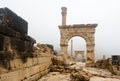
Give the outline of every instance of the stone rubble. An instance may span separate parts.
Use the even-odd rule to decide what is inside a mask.
[[[115,75],[110,72],[109,70],[105,69],[96,68],[92,67],[85,67],[85,63],[77,62],[79,63],[73,63],[75,64],[71,65],[68,67],[67,68],[60,66],[59,67],[61,67],[65,70],[69,70],[67,71],[61,71],[60,73],[59,69],[60,70],[59,68],[57,73],[57,71],[55,71],[51,72],[45,76],[44,76],[38,81],[120,81],[120,76]],[[57,65],[55,66],[58,67]],[[65,74],[67,75],[64,75]]]
[[[112,73],[116,75],[119,75],[120,77],[120,66],[116,65],[114,65],[112,64],[112,60],[110,59],[103,59],[96,61],[96,63],[94,63],[93,67],[98,68],[106,69],[110,71]]]
[[[58,72],[50,72],[50,73],[45,76],[44,76],[39,80],[37,81],[71,81],[70,74],[69,73],[63,74],[62,74]]]

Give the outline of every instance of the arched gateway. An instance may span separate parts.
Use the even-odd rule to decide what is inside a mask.
[[[66,7],[62,7],[62,24],[63,25],[59,26],[61,38],[60,36],[60,47],[61,51],[60,49],[60,54],[62,54],[64,59],[65,64],[68,64],[68,55],[67,51],[68,47],[68,42],[71,38],[75,36],[79,36],[85,39],[86,43],[86,50],[87,58],[86,63],[88,66],[94,62],[94,53],[95,39],[94,37],[95,29],[97,25],[98,24],[84,24],[70,25],[66,25],[66,17],[67,9]]]
[[[85,56],[84,51],[74,51],[74,56],[76,62],[77,60],[77,56],[80,55],[83,57],[81,59],[83,63],[85,60],[84,54]]]

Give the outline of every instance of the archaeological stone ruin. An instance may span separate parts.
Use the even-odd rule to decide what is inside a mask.
[[[59,26],[60,34],[60,54],[59,54],[54,50],[54,46],[50,44],[45,44],[37,43],[36,45],[36,40],[32,37],[28,35],[28,22],[19,16],[11,10],[9,8],[5,7],[6,8],[0,8],[0,81],[65,81],[97,81],[96,77],[97,78],[101,81],[120,81],[120,56],[118,55],[113,55],[112,58],[107,58],[107,60],[104,54],[103,58],[97,61],[95,61],[95,55],[94,51],[95,45],[95,33],[97,25],[98,24],[82,24],[66,25],[66,21],[67,9],[66,7],[62,7],[62,25]],[[73,52],[72,44],[72,40],[71,43],[71,52],[70,61],[75,61],[70,63],[69,64],[69,59],[67,50],[68,48],[68,43],[70,39],[75,36],[79,36],[86,40],[86,51],[85,50],[74,50]],[[81,57],[82,62],[77,62],[77,55],[81,55],[82,59]],[[74,55],[71,53],[74,52]],[[85,52],[86,52],[86,56],[85,57]]]
[[[95,35],[95,29],[97,26],[97,24],[78,24],[70,25],[66,25],[66,22],[67,8],[65,7],[60,8],[62,9],[62,14],[61,12],[62,16],[62,25],[59,26],[61,38],[60,36],[60,48],[61,46],[60,50],[60,54],[63,55],[64,61],[65,59],[65,64],[68,64],[68,55],[67,51],[68,47],[68,43],[71,38],[75,36],[79,36],[85,39],[86,43],[87,51],[87,57],[86,64],[89,66],[94,63],[94,56],[95,58],[94,54],[95,40],[94,33]]]
[[[7,8],[1,8],[0,11],[0,43],[1,41],[0,46],[0,58],[2,62],[3,65],[5,65],[5,67],[10,68],[8,64],[7,66],[6,63],[7,62],[8,62],[14,58],[21,58],[23,62],[26,60],[26,57],[31,57],[33,56],[31,52],[33,52],[33,46],[36,41],[31,37],[27,35],[28,29],[28,24],[25,20],[18,16],[13,12]],[[4,61],[6,60],[6,62]]]
[[[42,44],[37,44],[35,47],[34,45],[36,42],[36,40],[28,35],[28,25],[27,21],[26,21],[15,13],[9,9],[5,7],[6,8],[0,8],[0,81],[35,81],[39,79],[42,76],[48,73],[49,71],[49,67],[51,64],[52,63],[51,58],[53,57],[54,53],[53,47],[52,45]]]

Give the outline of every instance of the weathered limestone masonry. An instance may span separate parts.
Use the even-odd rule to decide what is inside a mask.
[[[35,47],[34,48],[34,43],[36,42],[33,38],[27,35],[28,28],[28,24],[25,20],[18,16],[13,12],[7,8],[1,8],[0,11],[0,81],[35,81],[39,79],[42,75],[46,74],[49,70],[49,66],[50,66],[52,62],[51,61],[52,56],[53,58],[54,51],[52,46],[50,45],[43,45],[39,44]],[[40,49],[43,48],[42,50]]]
[[[77,60],[77,55],[81,54],[80,55],[82,56],[82,60],[80,61],[85,62],[84,51],[74,51],[75,56],[74,57],[76,62]]]
[[[94,63],[94,48],[95,44],[94,41],[95,43],[94,39],[95,27],[98,25],[96,24],[88,24],[86,25],[83,24],[79,25],[75,25],[71,26],[69,25],[63,26],[59,26],[61,37],[60,43],[61,49],[61,51],[60,51],[63,56],[66,63],[69,63],[67,62],[68,60],[67,61],[68,55],[67,51],[68,47],[68,43],[71,38],[75,36],[79,36],[84,38],[86,42],[86,44],[87,50],[86,48],[87,52],[87,62],[86,60],[87,65]]]
[[[85,39],[86,43],[87,56],[86,65],[89,66],[94,63],[94,53],[95,39],[94,37],[95,29],[97,25],[98,24],[84,24],[70,25],[66,25],[66,16],[65,18],[67,11],[66,7],[62,7],[62,24],[63,25],[59,26],[61,38],[60,36],[60,48],[61,46],[60,54],[63,55],[64,61],[65,59],[65,64],[68,64],[68,55],[67,51],[68,47],[68,43],[71,38],[75,36],[79,36]]]

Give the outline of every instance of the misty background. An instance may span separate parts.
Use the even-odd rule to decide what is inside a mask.
[[[41,43],[45,43],[54,45],[55,51],[56,49],[59,53],[60,45],[59,47],[60,39],[60,32],[58,26],[59,25],[61,25],[61,8],[62,6],[67,7],[67,25],[78,24],[90,24],[97,23],[98,25],[96,29],[95,38],[95,54],[96,58],[102,58],[103,55],[106,55],[106,57],[110,57],[110,55],[120,55],[120,11],[120,0],[0,0],[0,8],[4,7],[8,7],[10,9],[18,15],[24,19],[28,22],[28,33],[31,37],[35,38],[37,42]],[[74,51],[75,50],[85,50],[85,44],[86,44],[85,40],[79,37],[74,37],[76,38],[72,38],[74,46],[73,44]],[[70,43],[69,41],[69,47],[67,48],[70,48]]]

